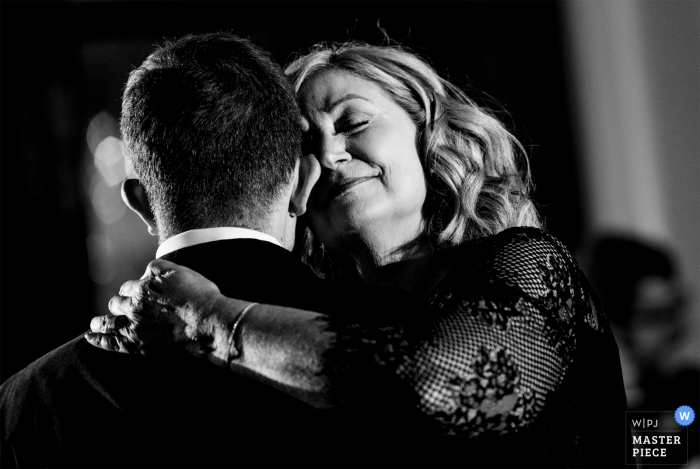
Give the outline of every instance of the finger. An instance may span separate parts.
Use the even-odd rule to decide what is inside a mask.
[[[94,333],[95,332],[85,334],[85,338],[91,345],[109,351],[130,354],[141,354],[141,350],[135,344],[125,337],[110,334]]]
[[[173,263],[169,261],[162,259],[155,259],[149,263],[147,267],[145,276],[153,277],[158,276],[164,275],[171,271],[177,270],[178,264]]]
[[[131,318],[135,318],[135,304],[132,297],[126,296],[115,296],[110,299],[108,304],[108,308],[110,312],[114,315],[119,316],[125,316]]]
[[[121,286],[119,291],[119,295],[124,296],[136,296],[142,293],[147,286],[148,286],[149,280],[148,278],[143,278],[138,280],[131,280],[127,281]]]
[[[90,328],[93,332],[107,334],[119,333],[123,329],[127,329],[129,325],[129,318],[122,315],[105,315],[94,317],[91,321]]]
[[[152,292],[162,293],[160,285],[158,283],[157,279],[163,277],[154,277],[150,276],[148,277],[143,277],[138,280],[130,280],[124,283],[120,288],[119,295],[138,299],[143,298],[147,298]],[[171,273],[174,271],[168,271]]]

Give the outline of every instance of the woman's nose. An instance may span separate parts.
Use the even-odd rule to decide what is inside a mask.
[[[319,148],[316,156],[323,168],[331,169],[335,169],[342,164],[353,159],[347,151],[345,143],[345,138],[341,135],[329,135],[323,137],[319,143]]]

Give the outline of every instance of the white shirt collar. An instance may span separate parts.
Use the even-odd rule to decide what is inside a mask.
[[[159,247],[156,253],[156,257],[159,258],[174,251],[187,247],[209,242],[221,240],[236,239],[255,239],[270,242],[281,247],[281,243],[273,237],[264,233],[250,229],[234,227],[216,227],[212,228],[196,229],[180,233],[165,240]]]

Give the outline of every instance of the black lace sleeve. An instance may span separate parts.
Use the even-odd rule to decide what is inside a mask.
[[[549,398],[567,378],[579,337],[583,330],[597,334],[605,332],[607,325],[599,316],[583,274],[565,247],[552,236],[538,229],[517,228],[459,247],[454,254],[456,265],[430,296],[430,311],[423,319],[404,326],[368,327],[356,324],[342,328],[336,347],[348,366],[353,359],[357,364],[364,358],[374,362],[376,375],[392,374],[395,392],[408,397],[407,405],[421,416],[421,429],[435,435],[455,435],[470,436],[507,434],[532,424],[547,405]]]

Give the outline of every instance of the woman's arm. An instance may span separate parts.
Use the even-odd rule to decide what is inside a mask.
[[[242,317],[232,341],[230,323],[238,319],[231,311],[240,311],[240,301],[221,296],[215,305],[212,312],[216,340],[211,355],[211,361],[228,362],[228,367],[234,372],[263,381],[317,408],[327,408],[335,406],[334,397],[342,398],[330,388],[330,383],[324,371],[324,356],[335,341],[335,334],[327,330],[327,316],[319,313],[281,306],[261,304],[251,304],[252,308]]]
[[[466,254],[480,256],[475,268],[458,268],[445,279],[433,296],[431,314],[423,314],[418,321],[392,321],[342,320],[314,312],[269,305],[256,305],[241,317],[241,313],[251,303],[223,297],[209,281],[189,269],[159,260],[149,267],[153,272],[126,287],[109,305],[115,316],[94,319],[90,341],[107,349],[148,353],[147,343],[141,341],[140,324],[156,324],[160,317],[175,318],[175,325],[185,332],[179,335],[164,330],[163,337],[234,371],[266,382],[318,408],[380,401],[383,407],[400,409],[402,415],[422,414],[420,433],[474,436],[485,434],[512,432],[532,424],[567,376],[575,349],[582,345],[579,332],[599,326],[570,256],[557,244],[542,234],[530,233],[528,237],[514,236],[499,238]],[[240,328],[232,329],[238,318]]]
[[[326,408],[334,406],[343,396],[331,388],[324,362],[327,352],[335,344],[336,334],[328,329],[329,318],[321,313],[274,305],[256,304],[223,296],[215,284],[189,268],[162,260],[156,260],[150,263],[144,276],[139,280],[126,282],[120,290],[120,295],[113,297],[108,306],[113,315],[95,317],[91,323],[92,333],[86,334],[86,339],[92,344],[107,350],[148,355],[167,354],[178,349],[185,349],[222,367],[228,367],[233,371],[265,382],[315,407]]]

